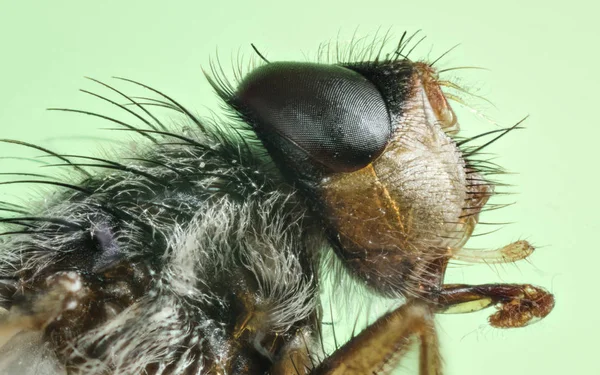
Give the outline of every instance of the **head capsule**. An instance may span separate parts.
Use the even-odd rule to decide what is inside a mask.
[[[403,294],[407,288],[422,280],[429,263],[448,255],[448,248],[461,247],[470,235],[477,216],[465,202],[469,188],[462,154],[446,133],[458,129],[456,119],[436,80],[435,72],[426,64],[403,59],[378,62],[368,62],[333,65],[284,62],[270,63],[254,70],[244,78],[235,92],[224,98],[255,131],[286,178],[298,187],[309,197],[327,229],[328,236],[346,266],[369,286],[384,294]],[[471,210],[468,220],[462,216],[466,208]]]

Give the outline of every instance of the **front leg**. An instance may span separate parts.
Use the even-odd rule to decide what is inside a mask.
[[[396,366],[409,348],[414,339],[418,339],[420,343],[420,357],[419,361],[420,375],[438,375],[442,374],[441,365],[441,360],[438,350],[438,341],[433,319],[433,311],[429,305],[417,300],[411,300],[402,306],[380,318],[329,356],[319,365],[309,373],[313,375],[343,375],[389,374]]]

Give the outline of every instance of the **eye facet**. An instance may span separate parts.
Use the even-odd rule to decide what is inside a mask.
[[[249,74],[240,85],[231,103],[252,125],[275,159],[281,157],[299,173],[308,168],[326,172],[347,172],[360,169],[367,165],[383,151],[392,134],[390,115],[384,99],[376,86],[359,73],[340,66],[308,63],[276,62],[258,68]]]

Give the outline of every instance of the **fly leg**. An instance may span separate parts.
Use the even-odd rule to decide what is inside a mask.
[[[295,337],[288,343],[283,355],[274,363],[270,369],[270,374],[275,375],[304,375],[310,373],[310,369],[314,367],[314,363],[312,361],[309,348],[313,343],[313,338],[310,330],[299,330],[295,335]]]
[[[491,326],[498,328],[511,328],[522,327],[540,320],[550,313],[554,306],[554,296],[542,288],[528,284],[488,284],[480,285],[446,284],[442,288],[439,294],[436,313],[465,313],[479,310],[494,305],[498,310],[488,318]]]
[[[414,339],[418,339],[420,343],[420,356],[419,361],[420,375],[441,375],[441,361],[438,349],[438,340],[434,325],[432,308],[424,302],[413,300],[383,316],[334,352],[309,373],[313,375],[338,375],[390,374],[409,348]]]

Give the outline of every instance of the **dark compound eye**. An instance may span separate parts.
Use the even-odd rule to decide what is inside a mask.
[[[249,74],[240,85],[231,103],[253,127],[274,157],[287,159],[285,164],[292,167],[302,174],[314,174],[320,172],[348,172],[360,169],[367,165],[383,151],[392,134],[392,128],[388,108],[378,88],[361,74],[340,66],[308,63],[276,62],[258,68]]]

